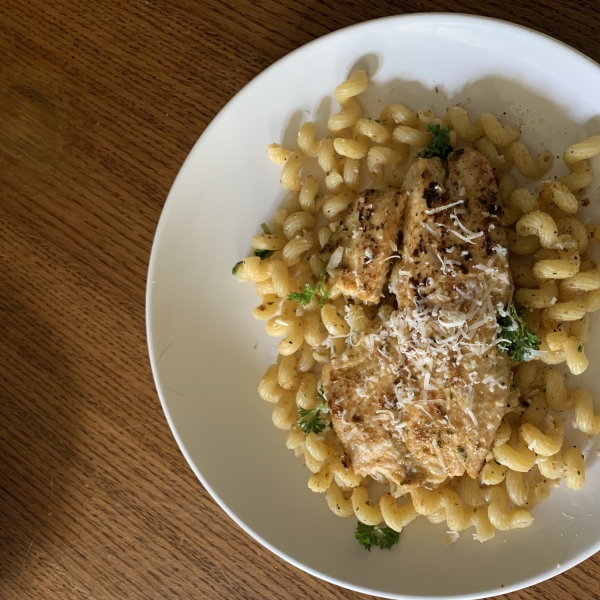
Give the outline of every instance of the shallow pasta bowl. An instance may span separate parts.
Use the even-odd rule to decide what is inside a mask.
[[[340,519],[331,514],[324,499],[307,488],[308,470],[284,445],[285,433],[271,426],[271,405],[262,401],[255,390],[260,377],[276,357],[276,343],[250,315],[258,300],[250,284],[240,285],[231,274],[232,265],[249,253],[249,239],[277,208],[284,194],[279,184],[279,167],[268,162],[264,148],[273,141],[293,146],[299,125],[306,120],[316,121],[318,138],[325,134],[327,117],[338,110],[332,91],[355,68],[365,68],[372,81],[361,100],[366,115],[376,118],[387,103],[398,102],[416,109],[426,105],[440,115],[449,106],[461,102],[473,116],[489,110],[522,126],[522,140],[536,153],[549,148],[558,157],[568,145],[600,132],[600,68],[580,53],[536,32],[498,21],[461,15],[428,14],[394,17],[361,24],[321,38],[283,58],[246,86],[219,114],[199,139],[176,179],[160,220],[152,253],[147,290],[147,323],[151,362],[161,402],[177,442],[196,475],[218,503],[247,532],[272,551],[301,569],[341,586],[387,598],[480,598],[514,590],[539,582],[577,564],[600,549],[600,475],[593,444],[586,449],[587,483],[578,493],[561,486],[553,490],[550,499],[533,509],[534,524],[526,530],[500,532],[482,547],[468,532],[447,550],[441,542],[447,527],[419,519],[406,528],[394,550],[365,552],[353,538],[355,519]],[[600,386],[592,375],[600,365],[600,345],[596,339],[585,348],[592,365],[577,383],[598,395]],[[591,203],[584,214],[599,223],[598,178],[589,187]],[[567,169],[558,159],[549,176],[566,174]],[[592,335],[600,333],[593,317]]]

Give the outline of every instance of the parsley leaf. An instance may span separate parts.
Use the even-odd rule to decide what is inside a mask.
[[[235,275],[237,274],[237,271],[244,261],[243,260],[238,262],[237,262],[232,269],[232,274]]]
[[[450,130],[449,126],[443,128],[439,125],[427,125],[427,131],[433,134],[435,136],[430,141],[425,149],[418,154],[419,157],[428,158],[439,157],[442,159],[446,159],[452,150],[449,134]]]
[[[319,298],[318,307],[322,308],[331,295],[324,289],[323,285],[326,273],[326,269],[324,269],[314,289],[307,283],[303,292],[291,292],[288,296],[288,300],[295,301],[304,306],[307,306],[315,296]]]
[[[378,525],[370,526],[359,522],[355,531],[355,537],[361,545],[369,551],[370,551],[372,546],[378,546],[382,549],[391,549],[392,546],[399,542],[400,534],[389,527],[382,527]]]
[[[271,235],[272,233],[270,229],[266,223],[262,223],[261,226],[262,231],[266,234]]]
[[[533,357],[532,351],[538,351],[541,344],[540,340],[534,332],[528,329],[523,319],[517,310],[514,304],[509,304],[503,312],[498,316],[497,321],[501,328],[500,336],[501,340],[498,344],[498,349],[507,353],[510,358],[516,362],[530,361]]]
[[[299,407],[299,417],[297,420],[298,425],[303,433],[307,435],[311,432],[318,434],[326,428],[332,425],[330,416],[327,410],[327,403],[323,398],[323,403],[314,408],[309,410]]]
[[[583,350],[583,346],[581,345],[579,345],[577,349],[577,351],[581,353]]]
[[[254,254],[260,258],[261,260],[265,259],[269,257],[273,254],[273,250],[255,249]]]
[[[321,385],[318,390],[316,394],[317,398],[321,400],[324,403],[326,403],[326,399],[324,395],[324,391],[322,385]]]

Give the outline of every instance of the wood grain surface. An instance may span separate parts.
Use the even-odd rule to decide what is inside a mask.
[[[0,5],[0,423],[0,593],[1,599],[268,599],[357,599],[363,596],[317,580],[281,561],[242,532],[215,504],[189,469],[169,430],[154,388],[147,354],[144,319],[145,280],[153,236],[169,188],[192,145],[218,111],[246,83],[281,56],[326,33],[368,19],[407,12],[472,12],[509,20],[546,32],[600,61],[596,1],[437,0],[363,2],[345,0],[1,0]],[[508,600],[600,599],[600,560],[597,556],[566,573],[530,589],[504,596]]]

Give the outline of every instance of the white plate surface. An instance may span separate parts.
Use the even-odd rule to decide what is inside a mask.
[[[269,163],[264,148],[274,141],[293,145],[300,122],[318,120],[318,136],[324,135],[327,117],[338,110],[332,91],[355,68],[366,68],[373,83],[361,98],[365,114],[376,119],[385,103],[401,102],[415,109],[428,105],[441,113],[448,106],[463,101],[472,116],[489,109],[523,125],[523,139],[535,152],[548,148],[559,156],[567,145],[600,131],[600,67],[579,53],[537,32],[498,21],[461,15],[425,14],[389,18],[357,25],[314,41],[274,64],[237,94],[203,133],[177,176],[161,217],[151,257],[147,297],[147,322],[151,361],[160,398],[176,440],[199,479],[220,505],[246,531],[282,558],[318,577],[348,588],[388,598],[480,598],[519,589],[557,574],[600,550],[600,470],[593,447],[587,453],[587,481],[582,491],[573,493],[562,484],[548,500],[534,509],[535,524],[527,530],[500,533],[482,546],[468,532],[446,551],[441,544],[446,527],[420,519],[406,529],[394,550],[365,552],[352,537],[356,519],[340,519],[331,514],[322,495],[311,493],[306,484],[310,472],[284,446],[285,433],[271,426],[271,405],[261,400],[255,391],[259,378],[276,356],[275,342],[252,317],[251,310],[258,302],[251,283],[239,284],[231,274],[232,265],[249,253],[249,239],[270,216],[283,197],[278,166]],[[592,365],[577,383],[598,392],[599,340],[587,346]],[[597,177],[590,188],[591,205],[585,214],[599,221]],[[556,161],[551,175],[567,173],[562,161]],[[594,317],[593,333],[600,333]]]

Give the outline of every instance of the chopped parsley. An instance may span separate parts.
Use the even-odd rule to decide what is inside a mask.
[[[439,157],[445,160],[453,149],[450,143],[450,139],[449,134],[450,130],[449,126],[443,128],[438,124],[434,125],[427,125],[427,131],[433,134],[434,136],[423,151],[418,154],[419,157],[428,158]]]
[[[269,257],[273,254],[273,250],[255,249],[254,254],[260,258],[261,260],[265,259]]]
[[[400,533],[386,526],[382,527],[378,525],[370,526],[359,522],[355,531],[355,537],[364,548],[370,551],[372,546],[378,546],[382,549],[389,549],[399,542]]]
[[[533,359],[533,352],[539,350],[540,344],[540,340],[534,332],[527,328],[525,322],[517,310],[514,304],[509,304],[504,311],[501,312],[497,319],[498,324],[501,328],[498,346],[499,350],[507,353],[510,358],[515,362],[519,362],[528,361]]]
[[[323,403],[310,410],[299,407],[299,418],[297,419],[297,423],[303,433],[307,435],[312,432],[318,434],[326,428],[332,425],[326,402],[321,392],[316,395],[321,399],[323,399]]]
[[[236,275],[239,268],[243,263],[244,262],[243,260],[238,262],[237,262],[232,269],[232,274],[235,275]]]
[[[291,292],[288,296],[288,300],[295,301],[304,306],[307,306],[315,296],[319,298],[318,307],[322,308],[330,296],[330,293],[325,290],[323,286],[326,270],[323,271],[314,289],[307,283],[303,292]]]
[[[266,223],[262,223],[261,226],[262,231],[266,234],[269,235],[273,234],[272,233],[270,229]]]
[[[321,385],[318,390],[316,394],[317,398],[321,400],[324,403],[326,403],[326,399],[324,395],[324,391],[322,385]]]
[[[581,345],[579,345],[577,349],[577,351],[581,353],[583,350],[583,346]]]

